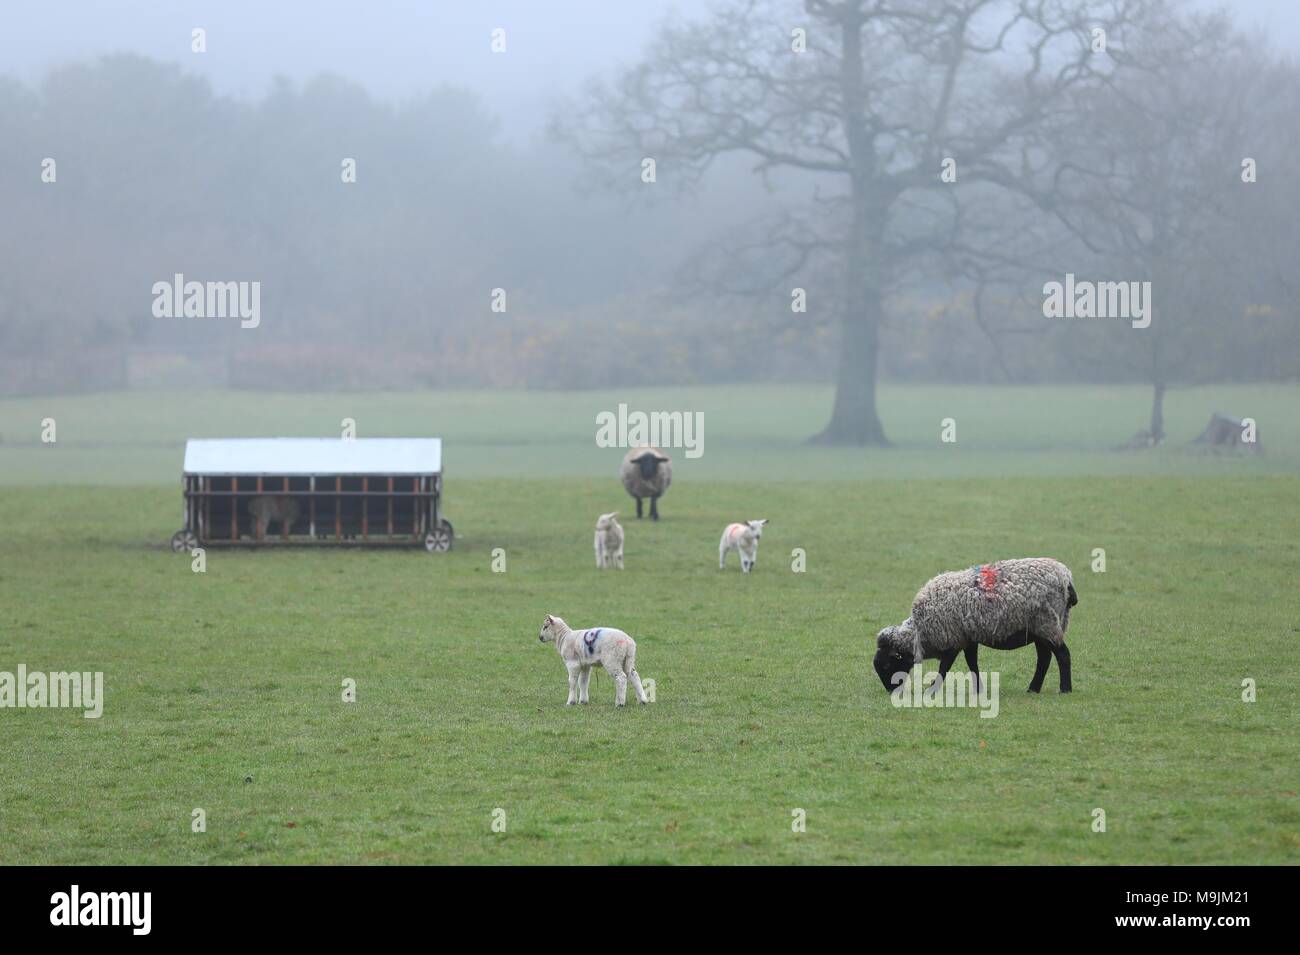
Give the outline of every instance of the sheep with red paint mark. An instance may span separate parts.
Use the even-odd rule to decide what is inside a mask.
[[[592,667],[602,665],[614,681],[616,692],[615,706],[622,708],[625,704],[627,686],[630,681],[640,704],[649,702],[635,667],[637,643],[625,632],[617,628],[603,627],[575,630],[571,628],[559,617],[547,614],[539,634],[540,642],[554,642],[568,673],[568,698],[565,706],[589,703],[588,688]]]
[[[1014,649],[1033,643],[1038,651],[1037,668],[1028,691],[1039,692],[1053,656],[1059,665],[1061,693],[1072,690],[1070,653],[1065,643],[1070,608],[1079,603],[1068,566],[1051,558],[1030,558],[999,561],[933,577],[914,597],[911,615],[898,626],[886,627],[879,632],[873,666],[887,691],[891,692],[922,659],[937,658],[940,664],[939,677],[931,692],[936,692],[957,655],[963,652],[971,673],[978,679],[978,649],[981,644],[994,649]]]
[[[726,555],[734,549],[738,554],[742,571],[750,574],[756,563],[758,543],[768,519],[758,519],[740,523],[732,523],[725,528],[719,544],[719,569],[725,569]]]

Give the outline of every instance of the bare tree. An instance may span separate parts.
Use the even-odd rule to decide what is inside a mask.
[[[933,254],[952,240],[951,224],[936,216],[935,231],[918,231],[901,216],[914,193],[956,188],[968,168],[987,184],[1016,183],[1026,152],[1016,145],[1052,115],[1069,108],[1080,89],[1103,86],[1121,64],[1125,31],[1165,10],[1160,0],[941,0],[725,0],[704,21],[666,23],[639,64],[608,83],[593,83],[583,102],[556,120],[557,132],[573,141],[613,181],[627,178],[630,158],[651,157],[683,186],[695,186],[720,156],[739,153],[753,158],[757,175],[804,179],[810,187],[802,221],[818,221],[817,244],[837,259],[841,335],[835,399],[830,421],[814,442],[839,444],[887,444],[876,406],[879,335],[886,291],[913,257]],[[833,199],[833,212],[813,198]],[[941,180],[945,167],[957,174]]]
[[[1149,328],[1133,329],[1125,325],[1086,327],[1073,337],[1076,347],[1092,350],[1094,360],[1115,363],[1152,386],[1152,399],[1146,440],[1155,445],[1165,438],[1163,403],[1167,388],[1176,381],[1188,383],[1220,376],[1227,344],[1240,327],[1231,318],[1243,312],[1254,289],[1262,287],[1256,263],[1262,249],[1245,220],[1246,190],[1264,188],[1243,180],[1243,160],[1267,146],[1260,105],[1286,84],[1279,70],[1268,63],[1265,52],[1232,31],[1226,19],[1217,16],[1188,18],[1176,29],[1140,44],[1142,70],[1118,77],[1106,88],[1077,97],[1071,113],[1084,121],[1058,125],[1051,133],[1054,154],[1063,157],[1039,201],[1053,211],[1097,267],[1116,279],[1150,281],[1155,311]]]

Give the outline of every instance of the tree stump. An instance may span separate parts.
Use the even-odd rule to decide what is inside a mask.
[[[1245,424],[1242,419],[1216,412],[1211,417],[1204,431],[1191,443],[1198,444],[1205,444],[1218,448],[1227,448],[1232,449],[1243,448],[1257,453],[1261,448],[1257,431],[1255,432],[1253,441],[1244,441]]]

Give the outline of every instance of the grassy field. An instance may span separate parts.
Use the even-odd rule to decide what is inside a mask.
[[[686,410],[704,414],[704,454],[695,460],[676,453],[674,467],[681,480],[897,479],[938,476],[1173,474],[1300,474],[1300,385],[1258,385],[1170,390],[1165,403],[1168,444],[1152,452],[1115,454],[1111,449],[1148,424],[1150,390],[1136,387],[999,387],[885,386],[880,393],[881,414],[895,447],[887,450],[809,448],[802,443],[825,423],[832,395],[823,387],[746,385],[609,392],[458,392],[291,395],[217,392],[153,392],[0,400],[0,484],[176,484],[186,437],[267,436],[338,436],[342,418],[354,418],[360,437],[441,435],[447,443],[446,468],[452,477],[606,477],[616,472],[619,453],[595,446],[596,415],[624,403],[634,410]],[[1221,455],[1188,445],[1216,410],[1257,420],[1265,455]],[[940,443],[940,421],[956,420],[956,443]],[[42,420],[55,419],[57,442],[41,443]]]
[[[98,721],[71,710],[0,709],[0,863],[606,862],[611,863],[1294,863],[1300,859],[1300,652],[1300,473],[1295,387],[1170,393],[1170,433],[1186,441],[1215,408],[1258,417],[1266,456],[1201,454],[1175,445],[1144,455],[1103,451],[1142,424],[1140,391],[1081,405],[1088,391],[900,390],[887,394],[886,420],[901,448],[874,452],[802,449],[796,441],[821,423],[824,390],[786,389],[646,395],[332,396],[304,403],[281,396],[139,395],[0,402],[0,670],[104,670],[107,702]],[[204,575],[165,547],[180,518],[179,443],[187,434],[326,433],[350,413],[363,435],[440,432],[447,439],[448,509],[459,535],[451,554],[349,550],[209,551]],[[904,617],[912,595],[931,574],[1005,556],[1052,554],[1072,566],[1080,599],[1071,622],[1075,693],[1059,695],[1054,665],[1041,696],[1026,694],[1034,652],[984,652],[982,664],[1002,674],[999,715],[983,720],[974,709],[895,709],[869,669],[875,631]],[[658,524],[629,520],[625,573],[595,572],[589,529],[597,513],[630,504],[611,472],[619,452],[590,448],[595,412],[618,402],[706,411],[706,456],[680,468]],[[615,711],[609,678],[593,678],[591,707],[564,708],[565,670],[536,632],[548,610],[576,626],[619,625],[639,640],[638,670],[657,684],[655,704]],[[769,516],[754,576],[716,569],[716,539],[727,520]],[[957,404],[958,445],[937,444],[939,410]],[[56,417],[59,443],[41,447],[31,417]],[[807,551],[807,573],[790,572],[794,547]],[[1258,702],[1240,701],[1244,678],[1258,681]],[[206,810],[207,833],[191,833],[192,809]],[[341,702],[343,679],[357,680],[357,703]],[[1106,549],[1106,573],[1090,571],[1093,548]],[[507,572],[490,571],[495,547],[506,549]],[[795,808],[807,811],[807,832],[790,831]],[[1094,808],[1106,810],[1107,832],[1092,832]],[[490,829],[495,808],[506,810],[506,832]]]

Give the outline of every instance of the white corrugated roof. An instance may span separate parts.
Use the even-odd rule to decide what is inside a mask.
[[[251,438],[247,439],[191,439],[186,442],[184,473],[196,474],[344,475],[351,474],[432,474],[441,472],[441,440],[437,438]]]

